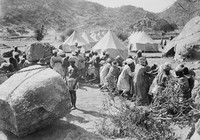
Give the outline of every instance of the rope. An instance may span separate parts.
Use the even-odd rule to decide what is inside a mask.
[[[19,71],[11,72],[1,73],[0,76],[6,76],[11,74],[11,75],[15,74],[20,73],[31,71],[42,69],[45,69],[50,67],[48,66],[44,66],[42,67],[31,69],[30,69]]]

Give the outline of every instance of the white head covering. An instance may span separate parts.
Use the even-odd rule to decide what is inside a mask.
[[[59,52],[57,50],[53,50],[53,54],[54,54]]]
[[[134,60],[130,58],[128,58],[127,60],[126,58],[126,62],[128,65],[134,63]]]

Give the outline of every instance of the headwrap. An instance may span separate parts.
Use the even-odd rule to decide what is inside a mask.
[[[129,65],[135,62],[134,61],[134,60],[130,58],[128,58],[128,60],[127,58],[125,62]]]

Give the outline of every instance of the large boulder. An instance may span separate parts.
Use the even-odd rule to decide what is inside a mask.
[[[195,127],[195,131],[193,135],[190,140],[200,140],[200,120],[196,123]]]
[[[50,62],[50,59],[52,55],[52,50],[55,49],[55,48],[48,43],[34,43],[27,47],[26,52],[25,50],[27,57],[28,61],[32,62],[36,62],[40,60],[42,58],[43,58],[47,61],[45,62]]]
[[[64,116],[69,113],[70,113],[70,109],[71,103],[69,94],[68,89],[64,81],[58,73],[51,69],[36,65],[21,70],[20,72],[12,76],[0,86],[0,129],[7,130],[13,133],[18,136],[24,136],[33,132],[49,124],[56,119],[60,118]]]

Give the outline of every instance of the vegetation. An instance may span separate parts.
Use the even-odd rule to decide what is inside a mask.
[[[33,30],[37,29],[39,25],[44,24],[46,29],[53,28],[57,30],[62,31],[68,28],[89,30],[104,29],[110,29],[114,30],[118,32],[130,32],[133,30],[139,30],[152,31],[152,27],[155,30],[161,30],[165,32],[170,31],[176,29],[176,23],[178,27],[179,26],[183,26],[188,20],[197,15],[200,14],[200,1],[194,0],[178,0],[168,9],[161,13],[157,14],[145,11],[141,8],[137,8],[133,6],[124,6],[117,8],[107,8],[99,4],[91,2],[78,0],[7,0],[4,4],[4,13],[3,17],[0,21],[0,24],[8,27],[25,25],[25,27]],[[167,26],[161,26],[163,21],[167,21],[168,22]]]
[[[169,82],[165,90],[159,93],[158,94],[150,106],[146,107],[131,106],[127,102],[122,100],[120,106],[113,105],[111,99],[104,103],[105,109],[108,113],[109,117],[107,115],[102,122],[102,124],[99,129],[99,132],[103,135],[110,138],[123,138],[127,137],[131,139],[158,140],[171,140],[176,139],[170,126],[174,125],[178,125],[180,127],[184,127],[188,126],[190,127],[194,127],[194,125],[198,120],[200,116],[200,112],[198,109],[199,106],[197,106],[194,104],[192,99],[182,101],[180,97],[181,91],[176,87],[183,86],[176,82],[176,78],[172,78]],[[190,132],[187,137],[189,140],[193,132]],[[200,90],[198,87],[197,91],[198,95]]]
[[[178,28],[177,27],[177,26],[174,22],[173,24],[167,23],[169,22],[164,19],[160,19],[160,21],[159,19],[153,27],[153,30],[158,31],[163,31],[164,33],[168,32],[173,31]]]
[[[40,29],[36,29],[35,32],[35,36],[36,40],[41,41],[44,37],[45,36],[44,29],[44,25],[42,25]]]
[[[166,123],[165,121],[157,120],[159,119],[153,117],[151,113],[151,111],[146,108],[140,107],[135,106],[131,107],[126,102],[122,101],[120,106],[112,106],[116,110],[114,111],[113,112],[118,112],[114,114],[111,112],[113,111],[109,111],[109,117],[106,116],[99,128],[99,133],[109,138],[127,138],[139,140],[139,139],[150,140],[166,140],[170,139],[171,140],[175,139],[172,132],[169,127],[171,123]],[[108,104],[107,102],[106,109],[104,110],[112,110],[110,104],[110,100]]]

